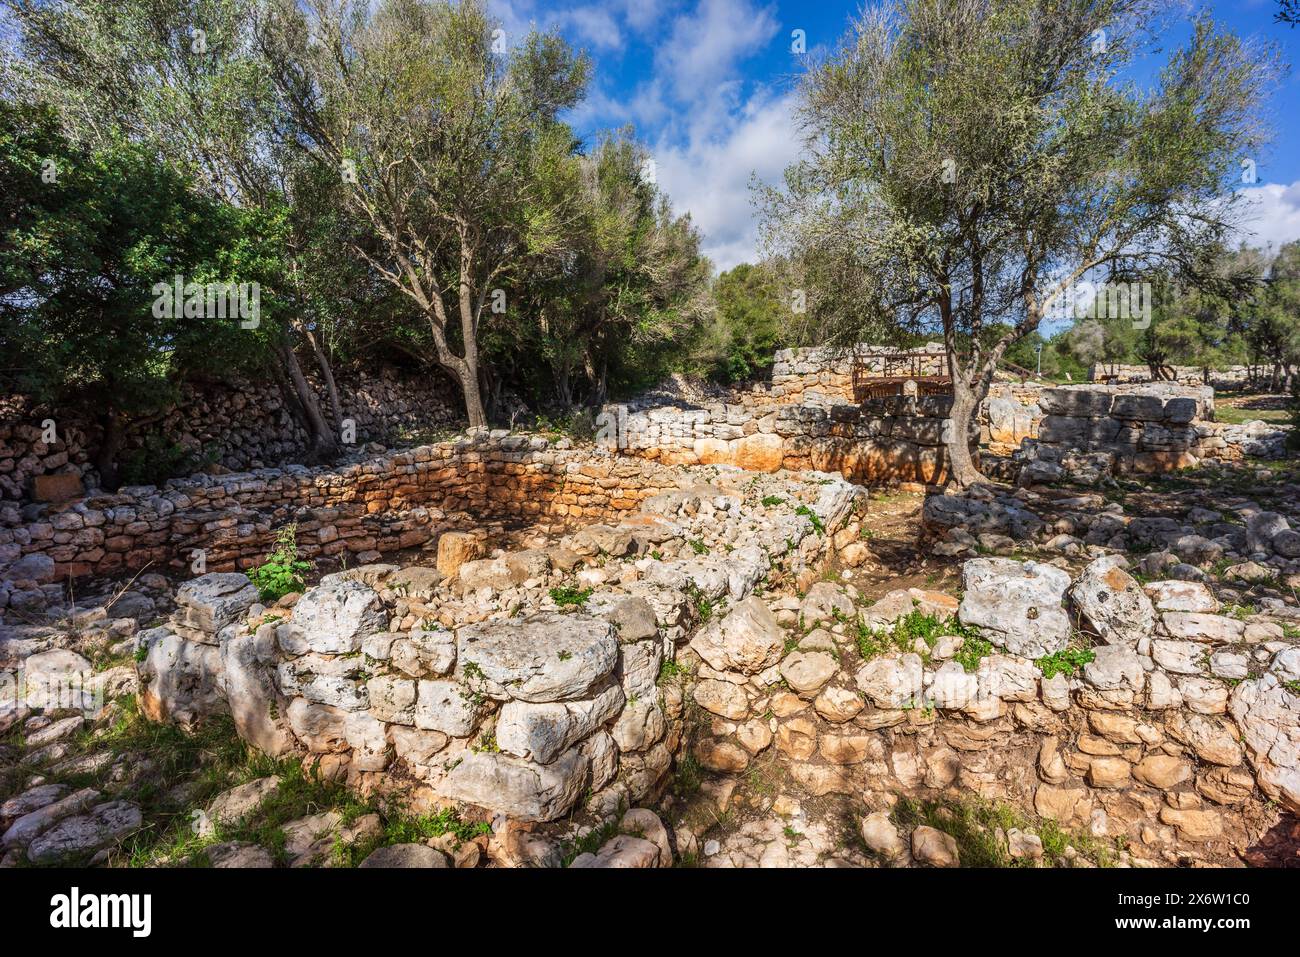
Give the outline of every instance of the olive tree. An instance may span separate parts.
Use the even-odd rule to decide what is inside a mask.
[[[949,351],[953,397],[947,455],[953,480],[965,486],[980,479],[968,442],[971,423],[1009,346],[1036,330],[1055,302],[1084,280],[1137,279],[1160,269],[1192,283],[1234,227],[1242,163],[1257,157],[1263,137],[1254,107],[1276,71],[1272,56],[1199,18],[1186,45],[1169,53],[1150,89],[1122,79],[1134,62],[1154,48],[1164,0],[901,0],[864,11],[838,49],[808,70],[803,79],[800,115],[807,155],[787,171],[782,185],[762,193],[767,238],[837,280],[809,303],[823,313],[829,341],[845,348],[867,330],[886,328],[940,332]],[[993,339],[984,330],[1003,322],[1007,331]],[[850,302],[836,296],[835,290],[852,291]]]
[[[524,263],[530,228],[551,218],[537,186],[536,166],[553,146],[557,112],[577,102],[586,83],[587,64],[554,35],[530,34],[513,47],[479,0],[386,0],[377,4],[356,0],[284,0],[274,5],[257,30],[281,101],[294,126],[298,144],[340,174],[348,207],[368,224],[378,242],[371,248],[356,243],[353,250],[415,305],[426,324],[433,358],[460,384],[471,428],[487,424],[480,386],[480,324],[497,309],[508,309],[507,280]]]

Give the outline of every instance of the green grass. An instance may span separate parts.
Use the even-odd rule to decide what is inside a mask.
[[[797,514],[808,518],[813,528],[818,535],[825,535],[825,526],[820,517],[807,505],[800,505],[795,511]]]
[[[872,629],[859,620],[857,627],[856,644],[864,662],[893,651],[914,652],[917,639],[921,640],[927,649],[933,649],[939,637],[946,635],[956,635],[964,638],[962,650],[956,658],[968,672],[978,670],[978,660],[992,652],[991,645],[978,636],[978,632],[965,626],[954,616],[944,619],[914,607],[911,612],[895,621],[889,629]],[[923,660],[929,663],[929,651],[922,654]]]
[[[1032,860],[1012,858],[996,832],[1000,828],[1004,833],[1013,828],[1038,835],[1043,845],[1043,861],[1050,865],[1066,864],[1065,850],[1070,846],[1100,867],[1115,866],[1117,846],[1083,834],[1064,831],[1056,822],[1026,815],[1009,805],[976,797],[920,801],[904,797],[899,800],[891,814],[894,823],[908,830],[925,824],[952,836],[957,843],[961,867],[1034,867]]]
[[[694,607],[701,624],[709,622],[712,618],[716,610],[715,601],[707,597],[698,586],[692,582],[687,585],[686,592]]]
[[[977,673],[981,661],[993,653],[993,647],[990,641],[976,635],[965,636],[961,646],[953,656],[953,660],[962,666],[966,673]]]
[[[1286,409],[1250,409],[1231,406],[1218,405],[1214,411],[1214,417],[1216,421],[1227,424],[1240,424],[1254,420],[1258,420],[1270,423],[1285,424],[1290,422],[1290,412]]]
[[[768,495],[761,500],[761,504],[766,507],[772,507],[784,504],[785,499],[779,496],[772,495]]]
[[[104,752],[133,761],[150,760],[152,767],[124,783],[115,781],[112,762],[97,772],[68,774],[40,768],[48,780],[76,788],[95,787],[114,798],[132,801],[142,808],[142,828],[124,840],[114,852],[114,862],[132,867],[207,866],[206,848],[227,841],[247,841],[267,848],[278,866],[288,864],[284,826],[293,820],[326,811],[338,812],[345,826],[370,813],[381,814],[382,832],[351,846],[336,846],[330,855],[335,866],[353,866],[377,847],[451,834],[464,841],[487,831],[489,824],[463,822],[454,808],[431,815],[413,816],[380,806],[348,789],[342,782],[324,780],[296,759],[274,760],[244,744],[228,717],[208,718],[188,730],[174,724],[150,722],[141,714],[134,696],[117,700],[118,713],[109,725],[95,732],[87,731],[73,738],[74,756]],[[219,794],[235,786],[269,776],[277,777],[278,785],[245,820],[217,824],[203,837],[197,833],[198,814]],[[86,861],[68,860],[64,864],[82,864]]]

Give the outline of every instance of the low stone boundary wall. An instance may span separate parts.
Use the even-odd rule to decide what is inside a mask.
[[[814,795],[931,797],[948,791],[1011,802],[1104,844],[1126,838],[1128,854],[1148,864],[1203,860],[1207,852],[1224,862],[1266,852],[1261,838],[1268,825],[1257,816],[1269,800],[1300,810],[1300,649],[1275,622],[1226,616],[1206,585],[1163,580],[1142,585],[1126,571],[1123,556],[1107,554],[1076,575],[1047,563],[983,557],[964,563],[962,599],[916,589],[892,591],[861,614],[877,637],[866,653],[833,624],[853,608],[826,583],[815,585],[801,609],[801,622],[824,626],[803,637],[778,666],[784,683],[776,688],[753,664],[728,660],[702,637],[689,644],[704,662],[694,697],[716,717],[694,746],[702,765],[743,775],[757,751],[774,739],[790,777]],[[893,624],[912,613],[934,616],[950,626],[933,639],[895,644]],[[874,850],[894,859],[907,856],[889,842],[888,815],[881,815],[880,826],[862,830]],[[739,687],[755,702],[748,715],[774,714],[772,725],[727,708]],[[1012,834],[1013,858],[1042,856],[1038,838],[1020,846]]]
[[[365,561],[387,552],[424,545],[447,528],[499,518],[592,520],[634,510],[642,499],[679,486],[679,474],[597,448],[558,448],[541,438],[494,433],[382,456],[339,469],[296,467],[169,481],[163,489],[138,486],[64,505],[34,506],[0,505],[0,568],[26,556],[43,555],[54,561],[56,578],[115,573],[153,566],[181,569],[191,565],[194,550],[202,549],[208,571],[245,568],[264,558],[279,526],[297,521],[301,551],[308,557],[349,553]]]
[[[167,446],[175,445],[188,456],[190,469],[210,462],[229,470],[279,466],[302,455],[310,444],[307,430],[296,420],[277,385],[236,380],[186,383],[176,406],[143,428],[129,428],[119,460],[128,463],[133,456],[159,453],[143,448],[147,437],[160,437]],[[98,482],[92,459],[101,437],[102,425],[41,406],[25,395],[0,396],[0,499],[25,500],[32,498],[33,482],[42,476],[67,476],[89,488]],[[405,431],[417,432],[451,425],[463,417],[463,405],[448,380],[440,375],[412,375],[381,367],[376,373],[338,370],[342,414],[355,422],[357,442],[393,442]],[[328,420],[332,415],[324,388],[306,371]],[[54,440],[46,442],[45,422],[54,422]]]
[[[1234,366],[1208,370],[1209,377],[1207,382],[1205,369],[1201,367],[1183,366],[1173,366],[1172,370],[1176,382],[1187,385],[1211,385],[1221,388],[1241,388],[1251,379],[1251,368],[1247,366]],[[1098,363],[1090,368],[1091,381],[1120,384],[1151,383],[1151,369],[1144,365]]]

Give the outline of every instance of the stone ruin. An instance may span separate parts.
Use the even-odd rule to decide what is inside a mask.
[[[1153,474],[1195,467],[1205,461],[1235,462],[1247,455],[1276,459],[1284,455],[1286,431],[1260,422],[1229,426],[1214,422],[1214,389],[1210,386],[1147,383],[1139,385],[1084,385],[1043,390],[1036,404],[1043,414],[1034,439],[1023,440],[1017,457],[1022,464],[1021,481],[1053,481],[1068,474],[1089,484],[1104,474]]]
[[[34,714],[73,685],[87,714],[132,691],[148,719],[189,725],[223,714],[255,749],[418,812],[450,807],[492,829],[481,842],[441,844],[425,866],[472,866],[481,852],[496,866],[557,866],[576,832],[617,822],[619,832],[571,861],[573,867],[960,864],[956,841],[931,826],[900,827],[895,807],[957,792],[1022,809],[1086,842],[1119,846],[1115,860],[1137,866],[1274,860],[1281,838],[1258,825],[1300,810],[1300,612],[1277,598],[1247,613],[1226,605],[1202,582],[1204,565],[1231,558],[1230,574],[1266,582],[1300,575],[1300,536],[1280,514],[1253,509],[1239,526],[1202,514],[1193,523],[1136,515],[1092,492],[1047,487],[1060,478],[1169,469],[1232,454],[1233,442],[1212,421],[1213,391],[1085,387],[998,396],[1039,408],[1019,422],[1023,487],[926,496],[924,548],[962,563],[960,597],[910,583],[868,600],[848,580],[869,559],[865,480],[943,481],[944,399],[901,397],[856,405],[827,395],[840,381],[801,355],[779,361],[782,398],[622,409],[620,449],[489,432],[335,468],[292,468],[186,479],[53,508],[0,507],[0,606],[8,610],[0,645],[0,736],[22,727],[28,755],[63,771],[91,766],[67,744],[88,719]],[[56,862],[71,852],[104,855],[141,825],[140,808],[107,792],[52,783],[0,802],[4,861]],[[99,670],[49,628],[14,625],[17,617],[66,600],[60,581],[159,567],[182,573],[199,549],[208,568],[178,586],[146,569],[136,590],[69,619],[138,663]],[[243,572],[264,558],[278,527],[296,520],[305,556],[359,561],[268,607]],[[713,840],[670,785],[684,767],[704,772],[706,798],[724,813],[740,780],[778,774],[783,787],[762,814]],[[324,838],[310,821],[285,830],[290,863],[311,864],[361,823]],[[809,811],[818,799],[847,801],[857,822],[852,842]],[[1016,827],[999,837],[1012,859],[1036,861],[1047,852],[1036,833]],[[215,866],[269,865],[265,849],[221,844],[209,850]],[[265,779],[232,788],[208,808],[214,819],[275,786]],[[936,633],[899,643],[894,637],[918,614],[938,624]],[[381,848],[374,865],[426,850]]]
[[[659,681],[662,663],[687,645],[709,649],[708,660],[767,684],[778,681],[784,634],[754,590],[780,576],[805,579],[839,533],[856,534],[857,489],[835,477],[815,476],[755,482],[748,474],[711,470],[690,473],[682,487],[651,496],[617,525],[590,525],[554,544],[465,561],[467,538],[452,532],[440,539],[437,566],[366,565],[327,576],[296,600],[265,609],[241,573],[211,573],[181,585],[171,622],[140,634],[142,707],[153,719],[191,722],[213,713],[230,713],[242,737],[275,757],[302,753],[322,772],[370,788],[414,783],[435,798],[467,802],[515,821],[548,822],[569,814],[587,793],[599,808],[642,802],[659,788],[682,739],[683,701]],[[590,590],[574,606],[558,604],[553,589],[576,571],[576,581]]]

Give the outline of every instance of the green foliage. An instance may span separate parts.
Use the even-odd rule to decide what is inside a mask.
[[[991,643],[986,639],[972,635],[968,635],[963,638],[963,643],[953,656],[953,660],[960,664],[967,673],[976,673],[979,669],[980,661],[992,654],[993,648]]]
[[[199,371],[238,366],[249,336],[236,319],[205,318],[157,308],[157,283],[171,284],[176,274],[193,283],[256,281],[230,264],[225,250],[244,229],[239,213],[218,202],[198,197],[188,179],[140,145],[120,140],[95,150],[74,146],[59,131],[57,117],[48,110],[0,101],[0,178],[7,186],[0,200],[0,353],[24,358],[0,370],[0,382],[7,388],[32,394],[41,400],[84,411],[104,423],[101,466],[110,487],[115,487],[115,457],[126,419],[164,409],[175,400],[180,380]]]
[[[779,496],[773,495],[768,495],[761,500],[761,504],[766,507],[773,507],[778,506],[784,503],[785,499]]]
[[[825,535],[825,526],[820,517],[807,505],[800,505],[795,511],[797,514],[808,518],[813,528],[818,535]]]
[[[122,455],[119,474],[121,484],[125,486],[146,485],[161,486],[165,480],[178,474],[192,461],[191,455],[181,446],[156,433],[146,435],[142,446],[128,450]]]
[[[1043,858],[1049,865],[1072,866],[1064,854],[1068,846],[1099,867],[1115,866],[1117,845],[1100,841],[1086,834],[1066,832],[1054,821],[1029,817],[1008,804],[977,798],[948,798],[920,801],[904,796],[894,807],[890,817],[900,827],[909,830],[925,825],[946,833],[956,840],[961,867],[1033,867],[1035,862],[1027,858],[1012,858],[1000,832],[1004,834],[1013,828],[1038,835],[1043,845]]]
[[[686,592],[695,609],[700,623],[704,624],[712,619],[715,609],[715,602],[711,599],[693,582],[688,582]]]
[[[1035,662],[1044,677],[1050,679],[1059,674],[1074,676],[1080,673],[1084,666],[1095,659],[1095,652],[1089,648],[1070,647],[1040,658]]]
[[[772,264],[755,265],[744,263],[720,274],[713,283],[714,314],[710,323],[702,329],[693,351],[694,371],[716,381],[732,383],[755,379],[770,372],[775,351],[783,346],[792,311]]]
[[[688,539],[688,544],[696,555],[707,555],[710,551],[707,545],[701,539]]]
[[[565,607],[569,606],[576,607],[583,607],[593,592],[592,588],[579,588],[569,585],[564,585],[551,588],[549,593],[551,598],[558,606]]]
[[[792,260],[808,295],[808,320],[831,347],[844,352],[860,341],[903,344],[912,336],[938,331],[969,354],[950,358],[958,392],[969,391],[974,401],[954,405],[951,452],[954,478],[965,486],[978,478],[960,444],[1004,350],[1040,327],[1060,292],[1081,279],[1145,277],[1173,261],[1194,284],[1212,278],[1218,253],[1234,234],[1241,161],[1265,140],[1260,91],[1275,82],[1280,68],[1274,52],[1222,30],[1206,15],[1197,16],[1185,44],[1171,50],[1150,23],[1175,7],[1171,0],[1000,0],[955,6],[945,0],[904,0],[885,7],[865,7],[837,48],[818,60],[801,87],[802,132],[819,145],[790,167],[779,185],[760,189],[765,237]],[[1156,58],[1154,83],[1139,86],[1124,79],[1147,57]],[[990,343],[984,332],[999,322],[1005,329]]]
[[[270,604],[293,592],[301,592],[305,586],[305,576],[312,568],[312,563],[299,558],[296,523],[292,523],[281,528],[275,537],[275,546],[264,562],[247,573],[256,588],[263,603]]]

